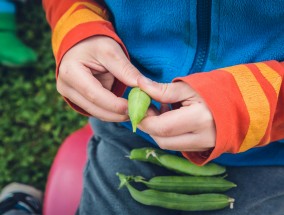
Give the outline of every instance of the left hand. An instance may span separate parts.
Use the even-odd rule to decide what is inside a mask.
[[[138,126],[138,128],[147,133],[156,141],[160,148],[169,150],[184,151],[207,151],[215,146],[216,136],[216,130],[213,117],[204,100],[187,84],[183,82],[178,82],[163,84],[152,81],[143,77],[138,79],[138,83],[139,87],[155,100],[163,104],[161,110],[159,111],[150,108],[147,113],[147,117],[144,118]],[[164,104],[171,104],[173,103],[178,103],[182,106],[178,109],[172,110],[166,110]]]

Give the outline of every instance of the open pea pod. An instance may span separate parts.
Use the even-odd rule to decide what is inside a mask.
[[[145,116],[151,102],[151,97],[139,88],[137,87],[133,87],[135,88],[132,88],[128,96],[128,109],[130,120],[132,124],[133,132],[136,132],[137,126]]]

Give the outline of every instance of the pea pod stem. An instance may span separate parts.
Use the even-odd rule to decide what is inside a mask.
[[[166,154],[166,152],[162,150],[153,148],[151,147],[144,147],[146,148],[142,148],[132,149],[130,153],[129,158],[132,160],[136,160],[146,162],[148,162],[161,166],[161,165],[158,159],[157,158],[155,153],[162,154]]]
[[[166,192],[149,189],[142,191],[135,189],[129,182],[130,178],[120,173],[117,173],[121,183],[121,187],[126,186],[132,197],[134,199],[142,204],[161,207],[171,209],[185,211],[202,211],[215,210],[222,209],[229,206],[232,208],[233,206],[234,199],[227,196],[228,195],[211,193],[207,194],[199,194],[193,195],[181,194],[170,192]]]

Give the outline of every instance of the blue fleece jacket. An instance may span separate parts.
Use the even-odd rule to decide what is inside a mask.
[[[268,1],[235,0],[231,1],[207,0],[159,0],[130,1],[116,0],[104,0],[111,13],[115,30],[126,46],[132,62],[140,71],[151,79],[160,82],[170,82],[176,77],[185,76],[192,73],[209,71],[219,68],[240,64],[272,60],[284,61],[284,0]],[[284,141],[278,141],[265,147],[257,148],[236,155],[225,154],[214,161],[224,164],[238,166],[255,165],[284,165]],[[154,142],[150,137],[142,132],[137,133],[141,135],[152,142]],[[124,125],[130,128],[130,123]]]

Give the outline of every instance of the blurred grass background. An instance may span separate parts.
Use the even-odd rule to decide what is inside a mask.
[[[41,1],[27,1],[25,4],[21,3],[17,3],[17,12],[16,16],[18,27],[18,35],[24,43],[33,48],[38,54],[38,61],[33,65],[29,67],[14,69],[4,67],[0,65],[0,113],[1,117],[0,122],[0,188],[13,181],[29,184],[44,190],[49,169],[59,146],[66,137],[74,131],[87,123],[87,119],[71,110],[65,103],[56,90],[55,81],[55,65],[51,47],[51,38],[50,29],[46,21]]]

